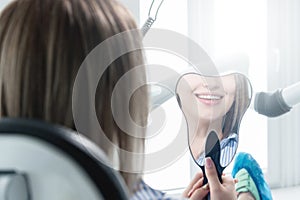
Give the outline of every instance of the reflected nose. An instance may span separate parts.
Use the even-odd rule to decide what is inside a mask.
[[[218,81],[214,79],[212,80],[204,80],[202,83],[202,87],[203,87],[209,90],[216,90],[220,88],[220,84],[219,81]]]

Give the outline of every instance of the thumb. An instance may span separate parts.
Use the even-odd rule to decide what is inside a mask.
[[[214,164],[211,158],[209,157],[208,156],[205,160],[205,168],[206,174],[210,189],[212,190],[216,188],[220,187],[221,184],[218,178],[217,172]]]

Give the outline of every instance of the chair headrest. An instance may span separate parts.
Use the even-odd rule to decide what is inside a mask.
[[[0,170],[17,170],[27,175],[33,200],[38,199],[39,195],[49,196],[49,194],[37,194],[35,190],[35,186],[41,190],[43,183],[46,189],[48,184],[55,183],[59,183],[67,185],[78,185],[78,191],[70,191],[74,194],[78,193],[78,200],[81,194],[86,197],[91,194],[82,194],[85,190],[81,188],[86,188],[86,191],[94,189],[95,193],[103,199],[128,199],[128,195],[126,185],[121,177],[110,165],[108,160],[102,150],[81,134],[67,128],[57,125],[50,124],[42,121],[26,119],[2,118],[0,122]],[[54,188],[68,193],[68,189],[63,190],[63,186],[58,187],[54,184]],[[77,190],[74,186],[73,190]]]

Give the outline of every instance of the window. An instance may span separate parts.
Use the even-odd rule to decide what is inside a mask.
[[[180,189],[184,188],[189,183],[190,177],[190,157],[187,147],[185,150],[174,162],[160,170],[155,172],[149,172],[145,174],[144,179],[151,187],[173,193]],[[164,110],[166,115],[165,119],[166,119],[164,126],[159,134],[146,140],[146,153],[158,151],[168,145],[175,137],[178,130],[177,126],[180,122],[182,115],[181,111],[178,106],[176,99],[173,97],[161,105],[160,109]],[[151,27],[156,28],[168,29],[187,36],[187,4],[186,0],[176,0],[176,4],[174,1],[164,1],[158,13],[157,19]],[[158,64],[174,68],[179,67],[183,65],[187,65],[187,63],[175,55],[165,51],[155,50],[146,50],[147,64]],[[144,1],[140,1],[140,25],[141,27],[148,17],[148,13],[152,0],[146,0]]]
[[[254,93],[267,90],[267,2],[264,0],[230,0],[226,1],[218,0],[214,0],[214,24],[213,28],[214,43],[212,55],[225,55],[229,52],[246,55],[247,59],[243,62],[248,62],[248,77],[251,81]],[[238,151],[244,151],[252,154],[259,163],[263,169],[267,170],[267,119],[264,117],[258,114],[252,109],[248,109],[241,124],[240,133],[240,139]],[[229,166],[227,170],[231,170]]]

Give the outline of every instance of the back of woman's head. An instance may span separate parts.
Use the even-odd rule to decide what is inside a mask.
[[[1,102],[0,117],[10,117],[33,118],[47,121],[52,123],[59,124],[75,129],[72,113],[72,95],[73,85],[79,68],[87,55],[99,44],[106,39],[118,33],[136,28],[135,22],[129,13],[119,4],[113,0],[17,0],[6,7],[2,12],[0,19],[0,96]],[[114,61],[105,71],[99,82],[95,98],[97,117],[107,137],[122,149],[143,152],[143,140],[130,137],[119,128],[114,121],[111,110],[111,96],[115,83],[128,71],[136,66],[143,64],[142,52],[138,50],[126,54]],[[147,90],[142,90],[133,97],[140,100],[133,99],[129,108],[133,118],[139,119],[139,125],[145,125],[147,120]],[[130,188],[137,177],[122,173]],[[101,138],[94,134],[84,133],[88,137],[101,146]],[[120,158],[117,162],[120,166],[127,165],[132,161]],[[144,81],[145,77],[145,72],[134,78]],[[118,103],[122,104],[125,94],[119,94]],[[124,41],[125,45],[131,42],[140,42],[140,38],[135,37],[136,41]],[[104,149],[111,158],[114,153],[109,149]]]

